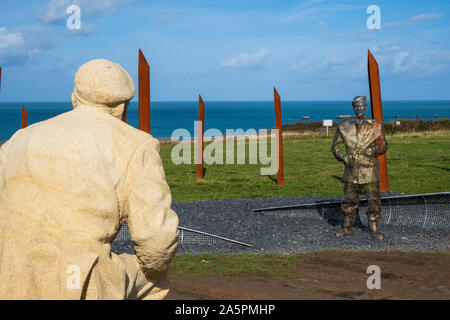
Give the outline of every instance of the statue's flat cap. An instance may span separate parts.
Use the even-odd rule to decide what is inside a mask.
[[[75,90],[80,97],[86,101],[92,102],[96,104],[111,105],[115,105],[129,100],[135,95],[135,87],[132,79],[125,69],[118,64],[105,59],[98,59],[96,60],[92,60],[82,65],[77,72],[75,76]]]
[[[355,105],[366,104],[367,97],[365,96],[356,96],[353,100],[352,104]]]

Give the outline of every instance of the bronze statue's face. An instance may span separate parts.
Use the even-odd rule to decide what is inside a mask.
[[[357,104],[353,104],[353,108],[356,116],[359,117],[364,117],[367,109],[367,104],[365,103],[359,103]]]

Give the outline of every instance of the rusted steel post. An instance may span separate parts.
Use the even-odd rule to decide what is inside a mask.
[[[368,53],[368,71],[370,92],[371,110],[372,114],[372,118],[377,120],[383,123],[382,103],[381,94],[380,84],[379,69],[377,61],[369,50]],[[388,176],[386,154],[382,154],[384,155],[378,157],[380,176],[380,192],[389,192]]]
[[[205,105],[201,96],[200,94],[199,96],[199,107],[198,120],[197,141],[197,151],[196,149],[197,155],[197,181],[203,179],[203,156],[204,142],[203,137],[204,133]]]
[[[145,57],[139,48],[139,129],[144,131],[150,134],[150,69]]]
[[[277,143],[278,151],[278,165],[277,178],[278,186],[283,187],[285,186],[284,178],[284,174],[283,151],[283,143],[282,130],[281,107],[281,100],[279,95],[277,91],[274,86],[274,94],[275,116],[275,127],[278,131],[278,139]]]
[[[127,107],[124,111],[123,117],[122,121],[123,119],[123,122],[127,123],[127,109],[128,109]]]
[[[21,128],[26,128],[27,126],[27,122],[28,114],[26,109],[24,105],[22,107],[22,117]]]

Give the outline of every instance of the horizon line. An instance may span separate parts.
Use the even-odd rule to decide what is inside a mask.
[[[16,103],[20,104],[33,103],[67,103],[71,105],[72,103],[71,101],[57,100],[49,101],[51,100],[39,100],[17,101],[0,101],[0,103]],[[430,102],[450,102],[450,98],[446,99],[385,99],[381,101],[386,102],[393,102],[398,101],[415,102],[419,101]],[[289,99],[283,100],[282,98],[282,102],[341,102],[345,102],[352,101],[352,99],[335,99],[337,100],[329,99],[324,100],[312,99],[297,100],[295,99]],[[267,100],[208,100],[204,99],[204,101],[215,102],[273,102],[273,99]],[[184,102],[195,103],[199,102],[196,100],[156,100],[150,102],[159,103],[177,103]],[[130,101],[130,103],[138,103],[138,99],[133,101]],[[367,101],[371,101],[368,98]]]

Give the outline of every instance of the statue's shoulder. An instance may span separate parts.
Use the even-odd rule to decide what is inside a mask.
[[[337,126],[339,130],[344,130],[352,126],[354,122],[354,119],[352,118],[347,118],[349,119],[345,119],[339,123],[338,124]]]
[[[375,119],[369,119],[370,123],[375,127],[381,128],[382,126],[383,128],[383,123]]]

